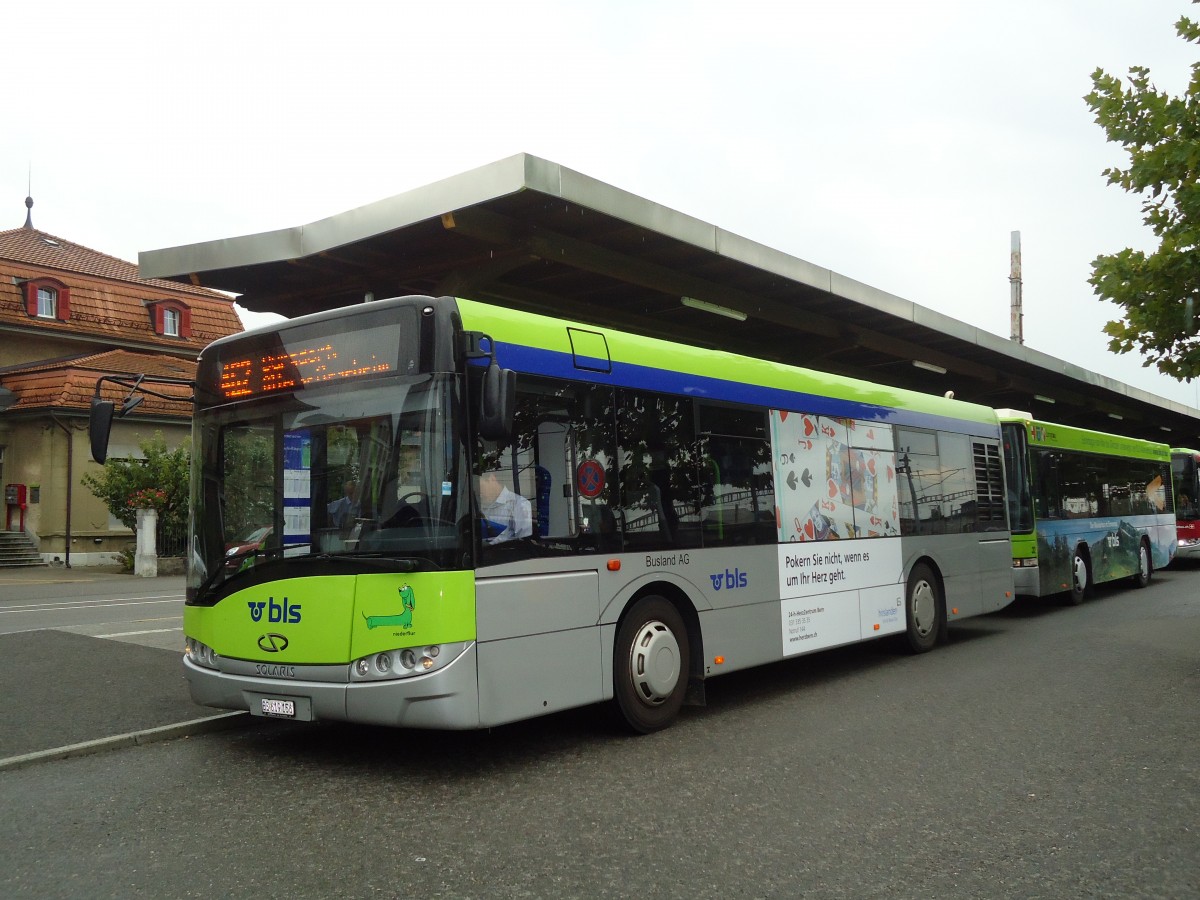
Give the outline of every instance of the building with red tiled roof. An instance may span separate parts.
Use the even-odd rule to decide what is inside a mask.
[[[23,227],[0,232],[0,484],[7,486],[1,531],[24,531],[44,560],[80,565],[112,561],[117,552],[132,546],[133,537],[79,481],[84,473],[100,471],[89,455],[87,423],[90,402],[100,376],[147,374],[192,380],[199,351],[214,339],[243,330],[230,296],[216,291],[158,279],[141,279],[136,265],[34,228],[29,214]],[[109,456],[136,456],[140,442],[160,431],[170,447],[186,441],[190,434],[189,390],[171,387],[158,392],[181,397],[181,403],[149,396],[128,416],[114,423]],[[106,382],[102,394],[108,399],[123,400],[127,392]],[[24,505],[9,502],[12,494],[24,495]]]

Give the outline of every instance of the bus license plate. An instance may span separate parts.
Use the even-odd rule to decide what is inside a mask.
[[[294,701],[268,698],[261,698],[261,708],[263,716],[294,718],[296,713]]]

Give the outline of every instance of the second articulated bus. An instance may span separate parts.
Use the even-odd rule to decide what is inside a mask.
[[[1061,593],[1073,603],[1082,603],[1094,585],[1128,577],[1139,587],[1147,586],[1155,569],[1169,565],[1177,550],[1169,448],[1162,444],[1034,420],[1026,413],[1001,409],[1015,585],[1018,595],[1046,596]]]
[[[930,650],[956,620],[1001,609],[1013,596],[998,417],[985,407],[455,298],[404,297],[304,317],[217,341],[200,357],[194,423],[191,567],[185,612],[186,674],[197,702],[291,720],[340,720],[424,728],[481,728],[608,700],[637,732],[662,728],[716,675],[883,635],[904,635],[914,651]]]

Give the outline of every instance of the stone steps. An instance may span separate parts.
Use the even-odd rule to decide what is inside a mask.
[[[37,548],[32,539],[27,533],[16,531],[0,531],[0,568],[39,566],[47,565],[38,552]]]

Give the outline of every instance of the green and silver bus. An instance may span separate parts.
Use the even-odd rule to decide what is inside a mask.
[[[1015,586],[1018,595],[1040,596],[1063,594],[1072,604],[1082,603],[1096,584],[1128,578],[1138,587],[1146,587],[1156,569],[1169,565],[1177,550],[1170,449],[1163,444],[1034,420],[1027,412],[1000,410],[1004,439],[1004,449]]]
[[[998,417],[985,407],[461,299],[400,297],[299,318],[216,341],[200,355],[195,399],[190,560],[185,615],[185,672],[195,701],[292,720],[338,720],[416,728],[477,729],[606,701],[634,731],[649,732],[670,724],[684,703],[703,703],[705,680],[723,673],[890,634],[924,652],[942,640],[949,622],[1000,609],[1013,599]]]

